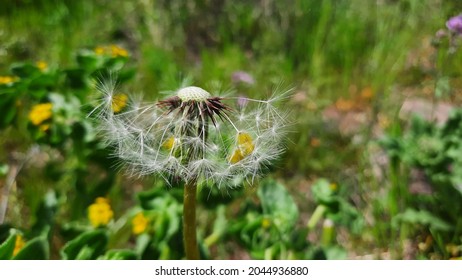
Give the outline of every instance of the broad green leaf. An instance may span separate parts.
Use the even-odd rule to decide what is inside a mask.
[[[49,245],[46,236],[39,236],[27,242],[25,245],[18,253],[13,259],[18,260],[48,260],[49,258]]]
[[[312,193],[314,198],[317,203],[322,204],[331,204],[337,202],[337,198],[335,195],[335,191],[331,186],[330,182],[328,180],[324,179],[319,179],[313,184],[312,189]]]
[[[21,78],[28,78],[41,73],[39,69],[34,65],[29,63],[16,63],[11,66],[11,72],[15,75]]]
[[[264,181],[258,190],[257,194],[261,201],[262,205],[263,213],[267,215],[271,216],[275,219],[272,222],[282,230],[288,230],[294,226],[298,218],[298,209],[293,199],[284,186],[272,179]]]
[[[104,252],[108,242],[108,238],[107,234],[105,230],[92,230],[94,231],[85,232],[78,236],[74,239],[68,242],[63,248],[61,252],[63,259],[72,260],[76,259],[81,258],[85,255],[85,259],[95,259]],[[89,251],[89,247],[93,250],[90,255],[86,255]]]
[[[427,226],[435,230],[446,231],[451,230],[452,226],[438,217],[427,211],[423,210],[417,210],[407,208],[404,213],[399,214],[393,218],[392,223],[393,227],[398,227],[401,222],[412,224],[419,224]]]
[[[78,64],[81,68],[81,69],[90,73],[101,66],[103,59],[99,56],[93,52],[88,50],[82,50],[77,54],[76,59]]]
[[[151,240],[151,238],[148,233],[144,233],[140,235],[139,235],[136,240],[136,245],[135,249],[137,254],[140,255],[144,254],[143,253],[149,245]]]
[[[12,232],[6,241],[1,244],[0,245],[0,260],[7,260],[11,258],[13,254],[15,247],[15,246],[17,235],[15,231],[12,231]]]

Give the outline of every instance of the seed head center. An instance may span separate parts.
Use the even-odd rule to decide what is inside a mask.
[[[180,89],[177,94],[177,96],[184,102],[191,101],[195,101],[200,102],[205,101],[210,97],[210,93],[199,87],[191,86]]]

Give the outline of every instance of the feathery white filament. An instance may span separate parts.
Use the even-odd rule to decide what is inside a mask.
[[[98,87],[105,97],[100,100],[105,104],[99,104],[93,115],[99,120],[99,128],[106,142],[114,147],[114,154],[130,166],[133,174],[144,175],[155,173],[159,174],[164,178],[178,178],[184,181],[193,180],[202,180],[220,187],[224,186],[231,187],[245,179],[251,181],[260,176],[267,167],[284,152],[284,147],[281,143],[287,132],[287,114],[280,112],[274,104],[284,99],[272,97],[268,100],[247,99],[244,107],[236,104],[236,99],[215,97],[201,88],[190,86],[180,89],[175,94],[177,99],[172,99],[163,106],[156,104],[143,105],[138,103],[132,108],[126,108],[123,112],[115,114],[111,111],[110,102],[116,91],[115,82],[111,81]],[[236,143],[236,138],[239,133],[245,133],[246,137],[245,143],[247,150],[230,159],[243,143]],[[216,121],[211,122],[210,113]],[[215,105],[222,106],[221,111]]]

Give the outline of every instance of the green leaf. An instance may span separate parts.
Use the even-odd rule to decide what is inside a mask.
[[[92,248],[88,246],[85,245],[79,252],[75,259],[78,260],[87,260],[91,259],[94,252],[95,251],[94,248]]]
[[[95,259],[104,252],[108,242],[108,237],[106,231],[101,229],[102,230],[95,230],[83,233],[67,243],[63,248],[61,252],[63,259],[71,260],[80,259]]]
[[[330,260],[340,260],[347,259],[348,255],[346,250],[343,248],[339,246],[330,246],[328,247],[323,249],[327,259]]]
[[[439,78],[436,83],[435,90],[435,95],[437,98],[441,98],[449,95],[451,89],[449,77],[444,76],[444,77]]]
[[[100,67],[101,67],[102,63],[102,58],[93,52],[88,50],[82,50],[77,54],[76,59],[78,64],[82,69],[88,71],[86,72],[91,72]]]
[[[316,203],[323,204],[331,204],[337,202],[337,197],[335,196],[335,192],[331,187],[331,185],[329,181],[325,179],[319,179],[313,184],[312,189],[313,196],[316,202]]]
[[[47,240],[45,236],[39,236],[27,242],[25,245],[18,253],[13,259],[18,260],[48,260],[49,258],[49,245]]]
[[[148,233],[144,233],[140,235],[139,235],[136,240],[136,244],[135,249],[138,255],[142,255],[143,253],[149,245],[151,240],[151,238]]]
[[[13,230],[12,230],[10,235],[6,241],[1,244],[0,245],[0,260],[7,260],[11,259],[12,256],[14,251],[17,235],[17,233]]]
[[[55,191],[49,190],[45,195],[40,204],[35,214],[36,221],[32,228],[33,234],[35,236],[48,233],[49,229],[53,225],[54,219],[58,204],[58,200]]]
[[[66,76],[67,78],[66,80],[68,84],[71,88],[77,89],[81,89],[85,88],[90,84],[88,74],[84,70],[80,69],[70,69],[65,71]]]
[[[259,188],[257,194],[261,201],[264,214],[272,216],[274,219],[272,222],[279,228],[283,230],[288,230],[294,226],[298,218],[298,209],[293,199],[284,186],[274,180],[270,179],[263,182]]]
[[[16,63],[12,65],[10,71],[15,75],[21,78],[26,78],[31,77],[37,74],[39,74],[41,73],[39,69],[34,65],[29,63]]]
[[[9,166],[7,164],[0,164],[0,176],[6,176],[7,172],[8,174]]]
[[[99,258],[99,259],[106,260],[137,260],[138,258],[137,254],[134,252],[130,250],[122,249],[114,249],[116,250],[111,250],[107,251],[105,255]]]
[[[392,226],[396,228],[401,222],[412,224],[419,224],[427,226],[435,230],[444,231],[448,231],[452,229],[451,225],[429,212],[424,210],[418,210],[407,208],[405,212],[397,215],[392,219]]]

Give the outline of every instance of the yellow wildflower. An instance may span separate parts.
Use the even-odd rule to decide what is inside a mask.
[[[15,243],[15,247],[13,252],[13,256],[16,256],[19,252],[25,245],[25,241],[23,239],[21,235],[17,235],[16,238]]]
[[[44,61],[40,61],[36,62],[37,69],[38,67],[42,72],[46,70],[48,68],[48,64]]]
[[[335,183],[331,183],[329,186],[329,187],[332,191],[336,191],[338,189],[338,185]]]
[[[12,76],[0,76],[0,84],[9,84],[13,83],[19,79],[18,77]]]
[[[122,48],[117,46],[118,45],[111,45],[110,47],[112,56],[115,57],[121,56],[122,57],[127,57],[128,55],[128,51]]]
[[[118,113],[123,110],[126,106],[127,105],[128,97],[126,94],[120,93],[119,94],[115,94],[112,99],[112,104],[111,102],[112,109],[114,113]]]
[[[266,229],[270,227],[271,225],[271,220],[268,218],[263,218],[261,225],[262,227]]]
[[[146,231],[149,221],[141,211],[140,213],[136,214],[134,218],[132,220],[132,230],[133,234],[138,235]]]
[[[90,221],[90,222],[95,228],[101,226],[107,225],[111,220],[113,217],[113,212],[107,199],[100,197],[95,200],[95,203],[91,204],[88,209],[88,217]]]
[[[254,148],[255,147],[253,143],[252,138],[248,133],[240,132],[239,131],[237,138],[238,149],[235,149],[229,160],[230,164],[234,164],[240,161],[253,152]]]
[[[29,119],[35,126],[39,125],[52,117],[52,104],[50,103],[41,103],[43,104],[39,104],[35,105],[29,113]]]
[[[97,46],[94,50],[95,54],[100,55],[109,55],[113,57],[126,57],[128,56],[128,52],[127,50],[116,45],[112,45],[108,46]]]
[[[94,52],[98,55],[103,55],[105,52],[105,48],[101,46],[97,46],[94,50]]]

